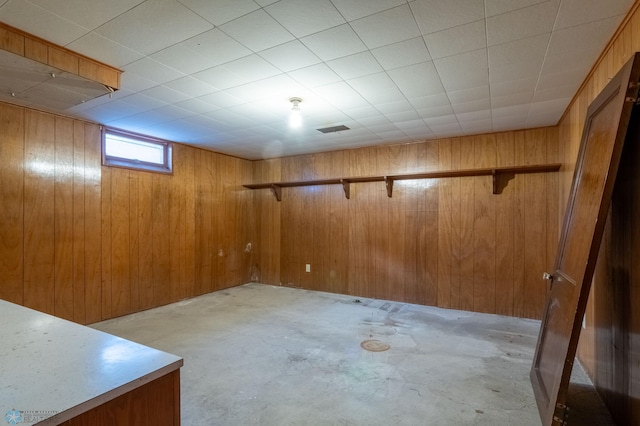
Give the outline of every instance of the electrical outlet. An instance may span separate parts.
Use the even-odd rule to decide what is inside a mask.
[[[310,264],[306,264],[305,269],[305,270],[307,273],[311,272],[311,266]]]

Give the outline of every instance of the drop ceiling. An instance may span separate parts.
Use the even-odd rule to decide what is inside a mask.
[[[66,109],[59,107],[58,112],[115,127],[249,159],[268,158],[364,146],[381,145],[544,126],[556,124],[586,75],[632,5],[631,0],[183,0],[0,0],[0,21],[94,59],[122,69],[121,89],[110,96],[103,96]],[[300,97],[303,126],[292,130],[288,124],[291,97]],[[349,130],[324,134],[315,129],[345,125]]]

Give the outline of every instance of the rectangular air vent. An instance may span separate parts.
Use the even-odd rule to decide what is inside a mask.
[[[342,131],[351,129],[346,126],[342,125],[338,125],[340,126],[335,126],[317,129],[319,131],[323,133],[329,133]]]

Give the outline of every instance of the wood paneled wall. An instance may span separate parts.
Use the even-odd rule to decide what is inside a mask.
[[[266,283],[474,311],[534,318],[540,317],[546,296],[546,287],[540,276],[552,266],[558,235],[558,173],[517,175],[500,195],[492,195],[491,176],[395,182],[392,199],[388,197],[383,183],[360,183],[351,185],[351,199],[347,200],[340,186],[319,186],[282,189],[282,202],[278,203],[268,190],[256,190],[254,196],[258,237],[253,278]],[[442,140],[413,144],[339,151],[254,162],[254,183],[393,174],[558,162],[557,128],[539,129]],[[311,264],[311,272],[305,272],[305,264]]]
[[[640,424],[640,337],[640,316],[636,314],[640,300],[640,276],[635,269],[621,268],[626,258],[615,255],[617,250],[610,218],[607,224],[604,239],[588,304],[585,320],[586,327],[581,334],[578,351],[578,357],[587,370],[618,424]],[[563,215],[580,144],[586,113],[588,106],[609,81],[636,51],[640,51],[640,2],[636,2],[594,67],[559,124],[562,162],[565,166],[561,178],[561,215]],[[636,242],[626,247],[626,255],[636,264],[640,255]],[[630,193],[626,198],[628,213],[637,211],[636,204]],[[625,278],[627,285],[621,286],[620,273],[634,272]],[[635,229],[629,229],[626,233],[640,238]],[[630,315],[623,316],[624,311],[631,311]],[[625,157],[630,152],[624,151],[623,162]]]
[[[174,175],[166,175],[101,166],[100,129],[97,125],[7,104],[0,103],[0,280],[0,298],[83,324],[90,323],[165,304],[249,281],[251,219],[249,221],[251,193],[241,186],[252,176],[251,162],[181,145],[174,145]]]

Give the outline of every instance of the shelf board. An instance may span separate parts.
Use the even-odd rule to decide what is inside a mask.
[[[342,184],[346,199],[350,199],[350,183],[385,182],[388,197],[392,197],[393,182],[401,180],[432,179],[479,176],[493,176],[493,194],[501,194],[508,183],[517,174],[557,172],[562,167],[560,163],[547,164],[486,168],[440,171],[406,174],[359,177],[350,177],[314,180],[263,183],[259,184],[248,184],[243,186],[250,189],[271,189],[278,201],[281,201],[281,188]]]

